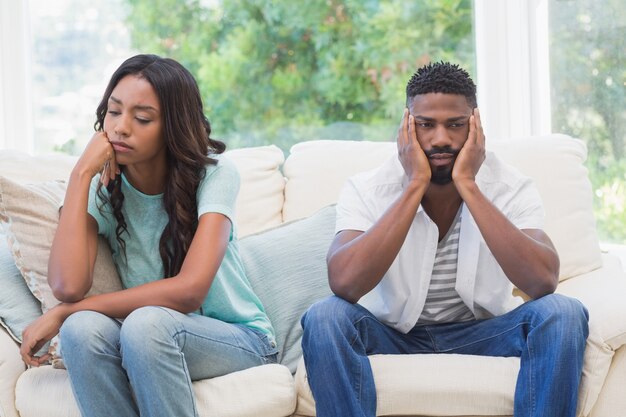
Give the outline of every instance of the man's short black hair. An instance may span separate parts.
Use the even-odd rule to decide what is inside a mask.
[[[476,86],[467,71],[461,68],[457,65],[442,61],[440,62],[430,63],[418,69],[413,75],[409,81],[406,88],[406,105],[410,106],[412,100],[415,96],[423,94],[434,93],[456,94],[465,96],[469,105],[473,108],[477,107],[476,90]]]

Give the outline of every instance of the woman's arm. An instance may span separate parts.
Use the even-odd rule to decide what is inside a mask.
[[[176,276],[166,279],[161,279],[135,287],[112,293],[92,296],[75,303],[68,303],[60,306],[66,317],[75,311],[88,310],[96,311],[112,317],[121,318],[125,317],[137,308],[152,305],[167,307],[185,313],[193,312],[200,307],[206,296],[222,261],[228,244],[231,226],[230,220],[222,214],[214,213],[206,213],[200,217],[197,229],[180,271]]]
[[[56,298],[64,302],[75,302],[83,298],[91,287],[93,270],[97,248],[97,225],[95,219],[89,215],[87,210],[88,206],[89,190],[92,178],[108,163],[109,172],[114,179],[117,168],[113,150],[105,134],[98,131],[93,137],[78,161],[70,176],[63,207],[51,249],[48,267],[48,282]]]
[[[159,280],[117,292],[92,296],[73,303],[62,303],[50,310],[29,326],[23,333],[23,342],[20,350],[24,362],[30,365],[37,366],[49,359],[45,355],[39,358],[34,355],[46,342],[56,335],[65,319],[74,312],[84,310],[96,311],[111,317],[123,318],[136,309],[145,306],[163,306],[185,313],[193,312],[200,307],[206,296],[222,261],[229,241],[231,226],[230,220],[222,214],[214,213],[205,213],[200,217],[199,224],[179,274],[171,278]]]

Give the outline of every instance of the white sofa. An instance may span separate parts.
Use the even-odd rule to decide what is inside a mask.
[[[333,234],[334,206],[340,189],[347,176],[376,166],[395,154],[395,144],[346,141],[310,141],[293,146],[285,161],[282,150],[272,146],[228,151],[241,173],[242,183],[237,210],[242,253],[251,280],[277,329],[281,364],[263,366],[221,377],[193,383],[201,416],[314,416],[314,405],[300,356],[300,315],[310,304],[330,293],[325,272],[325,253]],[[592,192],[583,163],[587,152],[583,142],[563,135],[488,141],[488,148],[535,180],[542,195],[547,214],[546,229],[553,240],[561,257],[561,283],[556,291],[582,300],[590,312],[590,330],[579,397],[578,415],[596,417],[626,417],[626,347],[626,276],[617,258],[600,252],[592,212]],[[519,363],[518,358],[493,358],[458,355],[378,355],[370,357],[377,383],[378,415],[445,416],[511,416],[513,412],[513,394]],[[18,346],[5,327],[0,333],[0,417],[59,417],[80,416],[71,392],[66,371],[48,366],[26,370],[19,356]],[[70,157],[35,158],[7,150],[0,152],[0,175],[25,183],[53,179],[66,179],[75,159]],[[11,254],[6,244],[0,247],[0,262],[10,260]],[[8,222],[0,213],[7,234]]]

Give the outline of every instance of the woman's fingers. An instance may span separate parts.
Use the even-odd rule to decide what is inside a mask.
[[[107,162],[105,162],[103,170],[101,174],[100,181],[105,187],[107,187],[110,179],[110,164],[108,160]]]

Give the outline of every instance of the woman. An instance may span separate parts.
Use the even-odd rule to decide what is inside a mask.
[[[247,281],[238,250],[234,217],[234,207],[240,179],[234,166],[220,155],[226,145],[210,138],[210,124],[205,117],[198,87],[192,75],[176,61],[151,55],[139,55],[126,60],[113,75],[97,109],[96,132],[72,171],[50,256],[48,282],[61,303],[26,328],[20,354],[28,365],[38,366],[49,358],[34,353],[60,331],[63,357],[80,410],[84,416],[197,416],[191,382],[277,361],[273,330],[260,302]],[[84,298],[92,282],[99,233],[107,238],[124,287],[123,291]]]

